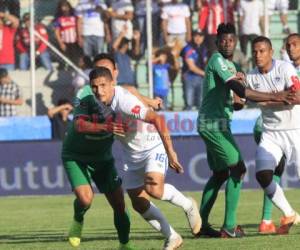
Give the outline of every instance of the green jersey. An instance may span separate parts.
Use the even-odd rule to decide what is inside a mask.
[[[208,62],[205,72],[205,77],[203,85],[203,89],[202,102],[199,112],[198,117],[198,129],[206,129],[208,128],[219,129],[224,126],[227,126],[232,117],[233,108],[232,105],[232,96],[230,88],[226,84],[226,82],[235,77],[237,71],[236,67],[233,62],[226,59],[218,52],[215,52],[212,56]]]
[[[103,132],[95,133],[79,133],[75,128],[75,119],[81,116],[88,120],[88,121],[100,123],[106,121],[103,115],[99,110],[99,104],[96,99],[92,91],[91,87],[88,85],[79,90],[74,102],[74,120],[70,125],[63,143],[62,156],[65,159],[69,159],[81,161],[104,161],[112,158],[111,150],[114,138],[112,133]]]

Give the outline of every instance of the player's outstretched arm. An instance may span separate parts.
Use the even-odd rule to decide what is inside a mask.
[[[182,173],[184,172],[183,168],[179,162],[177,156],[176,152],[174,151],[171,137],[169,133],[169,131],[165,122],[165,118],[164,117],[157,114],[156,112],[149,109],[146,114],[145,121],[154,125],[156,128],[162,140],[168,156],[169,160],[169,166],[173,169],[178,173]]]

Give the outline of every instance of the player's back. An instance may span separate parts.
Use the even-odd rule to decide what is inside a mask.
[[[282,91],[287,90],[293,85],[293,82],[297,74],[294,67],[289,63],[284,61],[278,60],[273,60],[271,70],[267,73],[263,74],[259,72],[258,68],[253,69],[246,77],[246,84],[252,89],[262,92],[269,93]],[[283,105],[285,104],[275,107],[261,107],[262,112],[263,124],[263,128],[266,130],[281,130],[296,129],[300,128],[300,105]]]

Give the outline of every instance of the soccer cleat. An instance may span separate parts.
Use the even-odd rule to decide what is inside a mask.
[[[187,218],[193,235],[195,235],[199,232],[201,228],[202,222],[199,211],[198,210],[198,206],[196,202],[192,197],[188,197],[189,200],[191,200],[192,204],[191,208],[186,211],[185,212]]]
[[[81,239],[81,235],[83,226],[83,222],[78,222],[75,220],[73,220],[73,221],[70,228],[68,235],[68,240],[71,246],[76,247],[78,247],[80,245]]]
[[[274,223],[272,222],[274,221],[270,221],[270,223],[266,223],[266,221],[262,220],[259,226],[259,229],[258,230],[260,234],[272,234],[276,233],[276,227]]]
[[[182,238],[179,234],[175,233],[177,234],[175,235],[170,236],[168,239],[167,238],[164,245],[163,250],[173,250],[177,249],[181,246],[183,242]]]
[[[199,237],[203,237],[216,238],[220,238],[221,236],[221,235],[220,231],[216,230],[211,227],[211,225],[206,225],[208,226],[201,226],[203,227],[199,230],[201,231],[194,236]]]
[[[222,228],[221,231],[221,238],[241,238],[245,236],[245,234],[241,226],[239,224],[236,228],[230,229]]]
[[[128,243],[124,244],[120,243],[119,248],[119,250],[134,250],[134,249],[131,245],[129,241]]]
[[[294,215],[286,217],[286,216],[281,217],[280,222],[280,226],[277,228],[276,233],[281,235],[286,234],[288,234],[290,229],[294,224],[296,220],[297,214],[295,213]]]

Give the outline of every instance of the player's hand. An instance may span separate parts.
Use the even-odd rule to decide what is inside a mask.
[[[107,125],[107,131],[119,136],[124,137],[126,132],[127,128],[126,124],[118,122],[109,122]]]
[[[176,173],[184,173],[183,167],[182,166],[179,162],[177,156],[177,154],[173,151],[169,153],[168,152],[169,167],[176,171]]]
[[[236,111],[243,109],[243,108],[245,104],[245,100],[241,98],[237,95],[234,92],[233,94],[233,109]]]
[[[236,75],[236,80],[238,80],[240,82],[245,82],[245,74],[242,72],[237,72]]]
[[[157,97],[154,98],[154,100],[153,98],[149,104],[149,106],[153,108],[155,110],[159,110],[163,108],[163,100],[161,98]]]
[[[273,93],[275,100],[275,101],[279,102],[283,102],[288,105],[289,105],[296,101],[297,100],[297,96],[295,92],[289,91],[281,91],[279,92]]]

